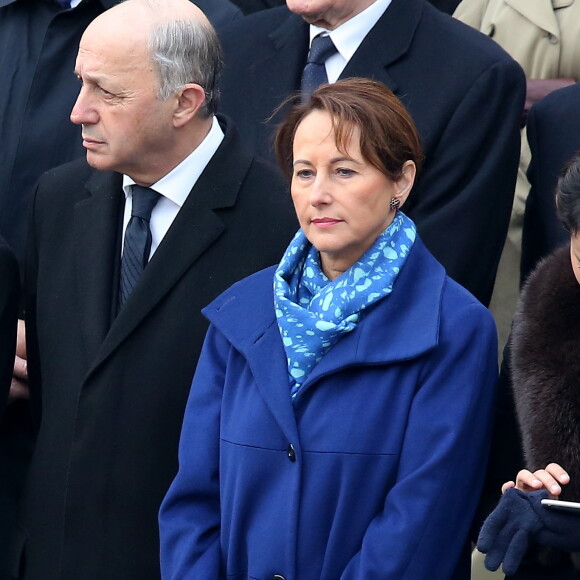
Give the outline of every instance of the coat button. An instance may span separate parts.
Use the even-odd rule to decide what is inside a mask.
[[[289,460],[292,462],[295,462],[296,460],[296,456],[294,448],[292,444],[289,444],[287,452]]]
[[[552,44],[556,44],[559,42],[558,38],[551,33],[547,33],[546,36],[547,40]]]
[[[275,574],[274,576],[273,574],[272,580],[285,580],[285,577],[279,574]]]

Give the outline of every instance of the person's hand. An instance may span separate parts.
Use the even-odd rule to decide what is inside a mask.
[[[527,493],[513,488],[507,490],[502,497],[498,505],[485,521],[481,530],[477,543],[477,549],[486,555],[484,562],[485,567],[489,570],[496,571],[503,562],[503,570],[506,575],[515,574],[528,548],[530,542],[542,527],[542,521],[534,507],[535,503],[539,503],[542,498],[546,498],[548,493],[544,490]]]
[[[502,494],[511,488],[515,488],[525,492],[530,492],[542,489],[547,490],[552,498],[556,498],[562,493],[562,485],[566,485],[570,482],[570,478],[566,471],[559,465],[555,463],[550,463],[546,468],[535,471],[533,473],[525,469],[517,473],[516,481],[509,481],[503,484],[502,489]]]
[[[16,352],[13,373],[9,395],[9,403],[17,400],[29,398],[27,363],[25,332],[24,321],[19,320],[18,323]]]

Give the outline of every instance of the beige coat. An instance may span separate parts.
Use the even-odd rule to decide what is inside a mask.
[[[456,9],[454,17],[486,34],[492,38],[521,65],[528,79],[546,79],[564,77],[569,77],[578,81],[580,77],[580,0],[463,0]],[[525,174],[531,158],[524,129],[522,136],[522,149],[509,237],[518,247],[521,240],[521,227],[526,198],[530,187]]]
[[[580,78],[580,0],[463,0],[456,9],[454,17],[490,36],[524,68],[527,79],[544,79],[562,77]]]

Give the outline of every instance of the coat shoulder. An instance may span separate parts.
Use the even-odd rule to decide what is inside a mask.
[[[256,39],[256,35],[266,35],[285,21],[291,14],[289,10],[284,6],[280,6],[256,12],[248,15],[226,26],[220,34],[220,39],[222,43],[227,45],[235,43],[236,40],[244,40],[243,33],[251,31],[252,33],[246,40]]]
[[[437,37],[440,49],[447,53],[447,57],[455,61],[460,59],[464,62],[469,62],[471,66],[490,66],[496,64],[502,64],[515,71],[519,72],[523,75],[521,68],[511,56],[492,39],[470,26],[442,12],[425,2],[423,17],[418,33],[433,38]]]
[[[233,342],[245,343],[249,341],[254,341],[256,336],[260,335],[266,327],[270,326],[275,320],[273,284],[274,274],[277,266],[271,266],[247,277],[234,284],[202,310],[202,314],[208,319],[210,323],[217,327]]]
[[[580,112],[580,82],[576,84],[560,89],[549,94],[532,107],[530,111],[530,117],[536,121],[545,120],[551,129],[555,119],[563,119],[567,120],[571,116],[577,116]]]

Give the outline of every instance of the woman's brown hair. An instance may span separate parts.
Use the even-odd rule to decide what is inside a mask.
[[[398,181],[401,176],[403,164],[411,159],[419,170],[423,158],[423,154],[419,136],[413,121],[403,105],[387,87],[373,80],[360,78],[352,78],[339,81],[333,84],[323,85],[313,92],[308,102],[297,104],[292,107],[276,133],[274,148],[280,166],[287,179],[291,180],[293,173],[293,142],[297,128],[303,119],[314,111],[326,111],[332,118],[333,128],[338,150],[343,153],[355,127],[360,130],[360,147],[363,158],[393,181]],[[287,100],[281,107],[296,99],[295,95]]]

